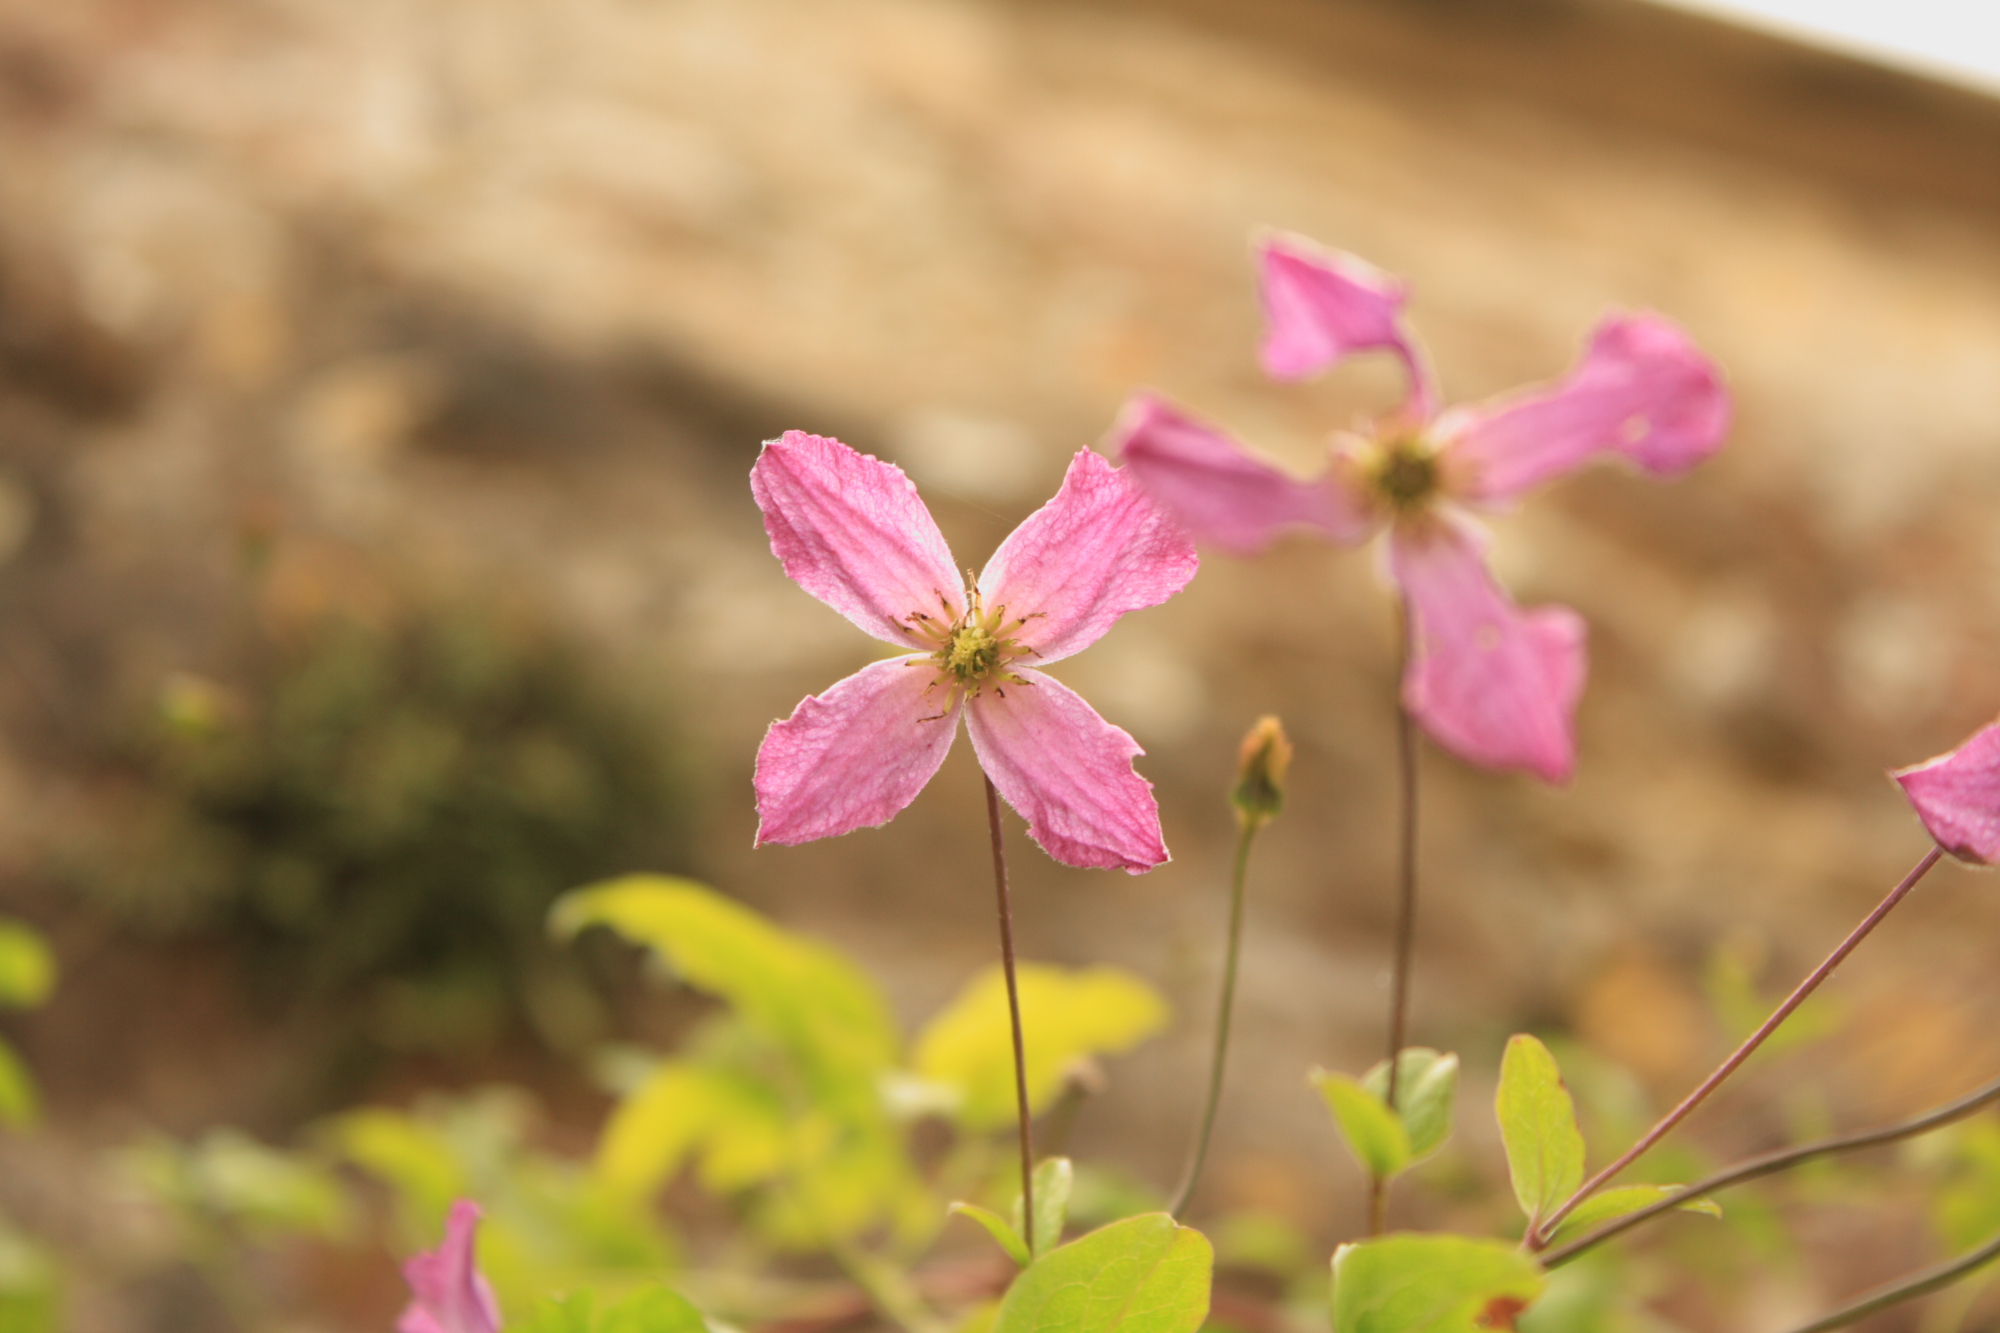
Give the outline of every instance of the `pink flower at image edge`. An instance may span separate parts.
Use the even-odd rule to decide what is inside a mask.
[[[1273,379],[1304,379],[1359,351],[1388,350],[1406,365],[1410,383],[1403,403],[1364,431],[1338,439],[1326,473],[1300,480],[1251,454],[1227,434],[1147,394],[1133,400],[1120,422],[1121,454],[1137,478],[1200,540],[1246,556],[1260,552],[1287,530],[1309,531],[1347,547],[1387,528],[1390,570],[1407,608],[1410,653],[1402,688],[1403,703],[1435,740],[1463,758],[1488,767],[1525,769],[1552,783],[1567,780],[1574,768],[1573,718],[1586,670],[1583,623],[1565,607],[1521,609],[1494,580],[1485,560],[1483,534],[1467,510],[1504,507],[1529,489],[1603,452],[1618,453],[1654,475],[1681,471],[1716,451],[1727,428],[1731,406],[1714,367],[1673,323],[1652,314],[1613,315],[1597,326],[1579,363],[1556,385],[1440,412],[1429,366],[1402,323],[1405,285],[1353,256],[1323,250],[1300,238],[1278,235],[1261,246],[1262,365]]]
[[[402,1268],[413,1298],[396,1323],[397,1333],[497,1333],[501,1326],[498,1306],[490,1285],[477,1269],[473,1251],[481,1211],[476,1203],[462,1199],[453,1203],[446,1221],[444,1236],[436,1250],[417,1253]]]
[[[1985,867],[2000,861],[2000,721],[1982,728],[1955,750],[1919,764],[1891,773],[1914,807],[1922,823],[1940,847],[1958,859]]]
[[[1074,456],[1057,495],[1013,531],[968,589],[928,509],[901,470],[832,439],[793,431],[765,445],[750,478],[774,552],[793,581],[874,637],[903,650],[901,655],[865,666],[771,725],[756,757],[757,841],[794,844],[884,824],[907,806],[940,767],[963,716],[979,762],[1003,798],[1026,819],[1031,836],[1054,858],[1072,866],[1141,872],[1167,860],[1151,785],[1131,768],[1141,750],[1128,734],[1103,720],[1081,697],[1039,669],[1088,647],[1128,611],[1158,604],[1185,586],[1197,568],[1195,548],[1170,517],[1120,470],[1087,449]]]

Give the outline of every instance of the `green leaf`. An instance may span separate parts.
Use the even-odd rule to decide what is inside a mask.
[[[0,1125],[23,1131],[30,1129],[39,1121],[39,1098],[32,1078],[12,1047],[0,1040]]]
[[[1511,1243],[1467,1237],[1401,1233],[1338,1247],[1332,1259],[1333,1333],[1488,1333],[1495,1329],[1512,1329],[1514,1318],[1540,1295],[1546,1280],[1538,1264]]]
[[[706,1333],[706,1323],[700,1311],[677,1291],[661,1286],[654,1286],[638,1292],[605,1312],[598,1322],[596,1333]]]
[[[1043,1255],[1017,1277],[1002,1302],[991,1333],[1195,1333],[1208,1314],[1214,1250],[1200,1232],[1178,1225],[1165,1213],[1149,1213],[1114,1223]]]
[[[616,1197],[636,1200],[650,1195],[675,1175],[688,1155],[699,1148],[703,1153],[702,1185],[724,1195],[775,1177],[786,1163],[787,1119],[785,1108],[763,1090],[733,1073],[676,1061],[663,1062],[613,1111],[601,1135],[594,1166],[598,1180]]]
[[[1539,1039],[1520,1033],[1510,1039],[1503,1059],[1496,1101],[1496,1112],[1515,1193],[1532,1226],[1581,1186],[1584,1168],[1584,1143],[1576,1122],[1573,1102],[1553,1057]]]
[[[1397,1111],[1408,1137],[1411,1165],[1422,1160],[1438,1149],[1450,1135],[1459,1067],[1458,1056],[1420,1047],[1410,1047],[1398,1053]],[[1377,1062],[1361,1079],[1361,1085],[1386,1103],[1388,1061]]]
[[[597,1313],[594,1295],[588,1289],[557,1298],[544,1298],[531,1310],[523,1333],[705,1333],[706,1323],[699,1311],[682,1296],[668,1288],[655,1286],[646,1289]]]
[[[1563,1240],[1582,1234],[1600,1224],[1639,1210],[1682,1188],[1676,1185],[1635,1185],[1605,1190],[1591,1196],[1578,1205],[1551,1235],[1551,1241]],[[1675,1210],[1699,1213],[1720,1219],[1723,1215],[1720,1206],[1702,1195],[1679,1205]]]
[[[17,921],[0,919],[0,1007],[32,1007],[41,1004],[53,988],[56,972],[54,957],[40,934]]]
[[[1037,1254],[1046,1253],[1059,1245],[1066,1221],[1074,1177],[1072,1162],[1068,1157],[1047,1158],[1036,1166],[1033,1177],[1035,1213],[1033,1251]],[[1021,1201],[1017,1195],[1013,1211],[1013,1225],[1018,1235],[1022,1228]]]
[[[948,1213],[967,1217],[983,1227],[1016,1264],[1024,1268],[1032,1261],[1029,1251],[1016,1226],[990,1209],[962,1201],[955,1201],[948,1206]]]
[[[1382,1101],[1380,1096],[1346,1075],[1316,1069],[1309,1077],[1317,1087],[1336,1120],[1347,1147],[1365,1172],[1376,1179],[1391,1179],[1411,1163],[1411,1146],[1402,1121]]]
[[[573,891],[557,901],[549,915],[551,933],[566,940],[590,925],[603,925],[657,953],[688,985],[726,1000],[748,1024],[790,1052],[821,1085],[822,1094],[835,1088],[877,1099],[876,1081],[895,1064],[901,1042],[884,998],[872,981],[843,956],[815,942],[779,929],[751,910],[698,883],[670,877],[634,875]]]
[[[336,1117],[327,1128],[335,1150],[358,1167],[385,1182],[397,1193],[404,1223],[413,1234],[429,1235],[437,1231],[452,1201],[468,1192],[468,1183],[450,1144],[436,1128],[401,1112],[371,1107]]]
[[[1167,1005],[1152,988],[1130,974],[1107,966],[1073,970],[1025,963],[1017,968],[1031,1109],[1041,1111],[1059,1090],[1066,1072],[1076,1060],[1093,1055],[1122,1053],[1160,1029],[1166,1021]],[[1012,1041],[1004,978],[997,965],[976,976],[956,999],[926,1025],[915,1042],[913,1065],[920,1076],[960,1089],[959,1123],[970,1130],[991,1130],[1012,1124],[1016,1114]]]

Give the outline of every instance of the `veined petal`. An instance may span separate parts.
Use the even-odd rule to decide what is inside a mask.
[[[1408,606],[1411,657],[1402,686],[1404,704],[1436,741],[1464,759],[1491,768],[1525,768],[1549,782],[1567,782],[1574,768],[1573,714],[1585,675],[1584,625],[1574,613],[1558,606],[1521,610],[1496,583],[1486,566],[1479,535],[1448,519],[1436,516],[1416,524],[1399,525],[1390,538],[1391,568]]]
[[[903,648],[919,643],[903,620],[914,611],[942,617],[948,624],[963,609],[962,582],[945,541],[913,485],[900,469],[833,439],[790,430],[777,440],[766,442],[751,474],[752,492],[762,511],[773,552],[793,580],[870,635]]]
[[[1103,720],[1080,696],[1044,673],[1014,668],[1025,683],[985,691],[967,705],[968,729],[981,765],[1007,803],[1027,820],[1031,837],[1055,860],[1082,868],[1122,868],[1138,874],[1168,860],[1151,783],[1133,771],[1131,760],[1144,752],[1127,733]]]
[[[1980,865],[2000,863],[2000,722],[1984,727],[1954,751],[1890,774],[1901,786],[1928,831],[1942,848],[1959,859]]]
[[[1260,296],[1266,323],[1259,358],[1267,374],[1279,380],[1304,380],[1353,353],[1373,349],[1390,350],[1405,363],[1411,378],[1405,407],[1421,421],[1434,412],[1434,392],[1427,368],[1400,319],[1408,285],[1355,256],[1325,249],[1302,237],[1280,234],[1267,238],[1260,247]]]
[[[494,1293],[475,1265],[474,1248],[476,1229],[482,1212],[474,1202],[462,1199],[451,1205],[444,1236],[437,1250],[418,1253],[405,1263],[403,1272],[414,1297],[397,1322],[398,1333],[499,1333],[500,1319]]]
[[[874,663],[835,684],[821,696],[806,696],[789,718],[772,723],[759,749],[754,780],[760,822],[755,842],[795,844],[884,824],[906,807],[936,772],[953,742],[962,695],[944,685],[931,688],[937,674],[929,658],[913,655]]]
[[[1731,401],[1715,366],[1676,325],[1656,314],[1609,317],[1595,330],[1580,362],[1557,384],[1505,400],[1453,410],[1437,423],[1436,434],[1448,441],[1452,466],[1466,500],[1502,502],[1604,450],[1621,454],[1656,476],[1682,471],[1718,450],[1731,419]]]
[[[1056,495],[1013,530],[990,559],[978,582],[986,606],[1006,607],[1009,626],[1021,617],[1032,617],[1011,632],[1045,664],[1072,655],[1102,636],[1123,613],[1161,603],[1184,587],[1197,570],[1198,558],[1191,540],[1164,507],[1132,479],[1128,469],[1118,469],[1087,448],[1076,454]]]
[[[1156,397],[1142,394],[1127,404],[1116,431],[1120,455],[1132,475],[1197,539],[1239,555],[1257,555],[1287,530],[1311,529],[1340,544],[1355,544],[1366,538],[1374,523],[1363,500],[1346,485],[1337,466],[1315,481],[1303,481],[1256,457],[1222,431],[1190,417]]]

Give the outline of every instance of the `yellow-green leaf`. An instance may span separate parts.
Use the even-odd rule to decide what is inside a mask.
[[[56,972],[53,954],[39,933],[16,921],[0,919],[0,1007],[31,1007],[42,1003],[53,988]]]
[[[1437,1151],[1451,1131],[1459,1064],[1456,1054],[1445,1054],[1429,1048],[1409,1047],[1399,1053],[1395,1112],[1402,1121],[1409,1143],[1411,1165]],[[1386,1103],[1389,1064],[1385,1059],[1372,1067],[1361,1079],[1361,1085]]]
[[[1045,1253],[1059,1245],[1067,1218],[1069,1202],[1074,1182],[1072,1159],[1059,1156],[1046,1159],[1036,1166],[1033,1174],[1034,1208],[1033,1251],[1037,1254]],[[1018,1234],[1025,1234],[1022,1222],[1022,1200],[1017,1197],[1013,1212],[1013,1224]]]
[[[1198,1231],[1178,1225],[1165,1213],[1150,1213],[1116,1222],[1041,1256],[1017,1277],[1002,1302],[992,1333],[1197,1333],[1208,1312],[1213,1263],[1212,1246]]]
[[[1167,1005],[1152,988],[1128,973],[1107,966],[1073,970],[1026,963],[1017,968],[1031,1108],[1042,1110],[1061,1087],[1064,1073],[1076,1059],[1090,1055],[1123,1053],[1164,1026]],[[961,1125],[980,1131],[1011,1124],[1016,1114],[1012,1042],[1004,978],[997,965],[982,972],[920,1032],[914,1051],[914,1068],[924,1078],[958,1087],[964,1095],[957,1112]]]
[[[1553,1056],[1541,1042],[1528,1034],[1511,1037],[1503,1058],[1496,1101],[1496,1112],[1515,1194],[1532,1225],[1569,1197],[1583,1182],[1585,1144],[1576,1123],[1573,1100],[1564,1085]]]
[[[415,1233],[428,1234],[438,1228],[452,1201],[467,1192],[468,1184],[451,1146],[435,1128],[401,1112],[372,1108],[343,1114],[329,1123],[329,1134],[336,1149],[356,1166],[388,1183],[400,1196],[406,1225]]]
[[[850,1089],[863,1083],[872,1099],[878,1077],[894,1065],[900,1042],[885,999],[872,981],[843,956],[818,943],[780,929],[746,907],[696,882],[671,877],[634,875],[583,888],[563,896],[550,911],[550,929],[559,938],[568,938],[590,925],[603,925],[652,950],[690,986],[727,1000],[752,1028],[781,1044],[821,1081],[832,1079]]]
[[[1550,1240],[1559,1241],[1579,1236],[1601,1224],[1647,1207],[1683,1188],[1676,1185],[1634,1185],[1604,1190],[1591,1196],[1578,1205],[1553,1232]],[[1705,1196],[1698,1196],[1678,1205],[1675,1211],[1695,1212],[1720,1219],[1723,1215],[1720,1206]]]
[[[1512,1328],[1515,1317],[1540,1295],[1546,1282],[1539,1264],[1510,1243],[1468,1237],[1402,1233],[1341,1246],[1332,1257],[1332,1319],[1334,1333],[1485,1333]]]
[[[949,1213],[966,1217],[983,1227],[1017,1265],[1025,1268],[1032,1261],[1029,1251],[1016,1226],[990,1209],[963,1201],[955,1201],[948,1206]]]
[[[1346,1146],[1365,1172],[1376,1179],[1391,1179],[1411,1163],[1410,1145],[1403,1123],[1382,1101],[1378,1095],[1347,1075],[1317,1070],[1310,1075],[1337,1122]]]
[[[39,1120],[39,1099],[31,1076],[11,1046],[0,1040],[0,1125],[17,1130],[31,1129]]]

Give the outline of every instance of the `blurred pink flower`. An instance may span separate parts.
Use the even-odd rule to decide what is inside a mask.
[[[397,1333],[497,1333],[501,1326],[497,1303],[487,1280],[478,1272],[474,1257],[474,1239],[481,1211],[473,1201],[460,1199],[451,1206],[443,1239],[436,1250],[418,1253],[406,1261],[403,1272],[414,1297],[398,1319]]]
[[[1186,585],[1198,566],[1194,547],[1175,523],[1122,471],[1087,449],[1074,456],[1058,494],[1005,539],[976,581],[961,578],[936,523],[901,470],[831,439],[794,431],[766,444],[750,476],[774,553],[794,580],[867,633],[907,652],[869,665],[802,704],[768,730],[755,762],[760,842],[799,843],[885,823],[908,805],[944,761],[963,712],[978,759],[1002,797],[1028,821],[1030,835],[1054,858],[1069,865],[1140,872],[1167,860],[1151,786],[1130,765],[1141,750],[1125,732],[1103,721],[1079,695],[1037,669],[1088,647],[1126,612],[1162,602]]]
[[[1484,560],[1484,534],[1464,507],[1496,508],[1601,452],[1619,453],[1655,475],[1682,471],[1718,449],[1728,424],[1731,404],[1714,367],[1676,326],[1654,314],[1613,315],[1596,328],[1579,363],[1559,383],[1483,404],[1439,412],[1430,371],[1400,319],[1405,285],[1353,256],[1325,251],[1300,238],[1278,235],[1261,246],[1262,366],[1274,379],[1305,379],[1357,351],[1387,349],[1406,365],[1410,384],[1403,404],[1362,433],[1336,436],[1330,469],[1304,482],[1255,457],[1225,434],[1148,395],[1130,403],[1121,424],[1122,455],[1137,478],[1199,539],[1239,554],[1257,554],[1287,529],[1302,528],[1349,547],[1388,527],[1389,568],[1407,607],[1410,655],[1401,691],[1405,705],[1435,740],[1468,761],[1496,768],[1524,768],[1551,782],[1567,781],[1574,768],[1573,714],[1585,673],[1584,624],[1566,607],[1519,608],[1495,582]]]
[[[1956,750],[1890,774],[1901,786],[1928,831],[1944,851],[1972,864],[1991,865],[2000,860],[2000,721],[1980,729]]]

